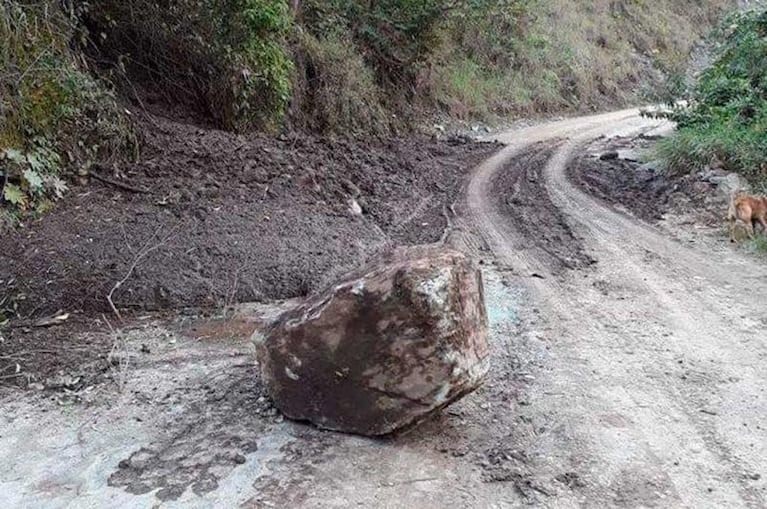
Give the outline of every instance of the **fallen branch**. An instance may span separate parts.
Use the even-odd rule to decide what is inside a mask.
[[[142,259],[143,259],[152,252],[158,249],[168,242],[175,233],[177,227],[174,227],[171,231],[165,238],[161,239],[154,245],[150,244],[159,236],[159,229],[155,233],[140,250],[134,259],[124,277],[116,283],[107,296],[107,300],[115,316],[122,322],[122,317],[113,300],[114,293],[128,280]]]

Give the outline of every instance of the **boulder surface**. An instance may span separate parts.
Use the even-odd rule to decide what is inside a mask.
[[[349,276],[328,290],[279,317],[264,333],[254,336],[263,380],[278,407],[287,418],[311,422],[321,428],[370,436],[385,435],[414,425],[479,387],[488,371],[487,319],[480,272],[465,255],[442,248],[412,248],[395,254],[373,267]]]

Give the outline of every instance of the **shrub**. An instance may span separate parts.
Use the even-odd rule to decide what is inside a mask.
[[[129,82],[129,91],[134,81],[164,96],[167,103],[182,103],[214,118],[222,127],[233,130],[274,129],[280,125],[291,90],[292,62],[285,46],[285,38],[292,24],[292,17],[285,0],[181,0],[174,2],[156,2],[149,0],[106,0],[89,11],[88,24],[92,32],[102,34],[97,40],[98,57],[110,60]]]
[[[677,108],[663,115],[678,123],[678,129],[674,136],[659,143],[656,150],[670,169],[677,172],[687,172],[703,169],[715,155],[730,169],[741,173],[753,182],[767,180],[767,69],[767,11],[750,11],[730,16],[716,33],[718,43],[714,62],[702,72],[693,89],[688,106]]]
[[[295,33],[293,44],[296,69],[290,119],[292,127],[326,133],[365,134],[383,134],[391,130],[391,118],[382,106],[382,92],[371,69],[367,67],[361,55],[355,51],[348,34],[333,32],[321,39],[298,28]]]
[[[67,169],[84,171],[95,162],[108,163],[121,157],[136,147],[132,130],[108,87],[92,77],[83,61],[73,49],[83,34],[78,28],[76,11],[63,12],[56,1],[41,1],[29,3],[7,1],[0,4],[0,142],[0,193],[11,214],[45,211],[67,189],[63,176]]]

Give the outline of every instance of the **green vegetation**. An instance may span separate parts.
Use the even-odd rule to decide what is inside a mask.
[[[631,103],[660,91],[668,74],[676,74],[686,66],[691,48],[718,22],[724,11],[735,4],[729,0],[637,2],[542,0],[480,0],[447,2],[403,0],[388,2],[367,2],[359,0],[301,1],[295,24],[312,37],[318,48],[342,40],[348,50],[361,56],[375,79],[372,87],[368,80],[354,94],[372,101],[381,100],[384,108],[402,118],[437,110],[465,120],[580,110],[602,110]],[[338,74],[327,67],[313,68],[309,75]],[[344,125],[329,125],[330,130],[344,130]],[[336,92],[343,95],[355,83]]]
[[[453,114],[468,118],[573,111],[604,110],[636,102],[659,91],[667,76],[686,66],[691,48],[720,18],[722,13],[733,4],[725,0],[658,2],[616,2],[601,0],[589,2],[558,0],[530,0],[507,3],[489,16],[465,17],[452,20],[447,31],[449,36],[435,60],[438,68],[431,85],[440,104]]]
[[[147,0],[105,0],[97,2],[3,0],[0,7],[0,162],[4,171],[2,199],[17,212],[44,211],[66,188],[66,174],[86,173],[94,163],[108,166],[137,152],[130,117],[120,100],[139,112],[150,105],[188,112],[222,128],[241,132],[290,128],[360,135],[386,133],[441,112],[464,120],[582,110],[604,110],[637,101],[645,92],[658,90],[664,75],[679,70],[692,46],[733,0],[630,1],[502,0],[385,0],[178,0],[170,3]],[[744,132],[737,139],[758,145],[760,138]],[[749,149],[737,159],[746,166]]]
[[[2,198],[13,207],[0,221],[9,221],[8,215],[26,212],[41,212],[49,208],[53,200],[60,198],[67,187],[62,173],[71,168],[85,169],[96,161],[105,164],[135,148],[132,132],[110,90],[97,81],[71,49],[82,35],[76,20],[76,13],[62,11],[56,2],[40,2],[23,6],[15,2],[3,2],[0,6],[0,163]]]
[[[751,242],[751,249],[755,252],[762,255],[767,255],[767,235],[757,235]]]
[[[343,130],[348,135],[382,134],[390,129],[391,117],[383,106],[382,89],[377,85],[374,73],[366,64],[361,54],[355,51],[348,34],[341,33],[329,35],[320,40],[314,35],[298,28],[293,36],[294,58],[296,65],[291,111],[287,122],[294,128],[329,133]]]
[[[131,94],[139,94],[134,89],[142,86],[162,95],[165,102],[182,104],[214,119],[223,127],[230,130],[275,129],[280,125],[291,91],[292,62],[286,49],[285,38],[292,25],[291,14],[285,0],[181,0],[169,3],[146,0],[106,0],[91,7],[84,16],[86,26],[100,36],[92,38],[95,46],[89,49],[90,57],[113,63],[113,78]]]
[[[692,91],[688,106],[675,109],[666,115],[679,124],[675,135],[660,142],[657,147],[658,154],[671,170],[681,173],[687,173],[705,168],[715,156],[729,169],[743,175],[757,186],[767,185],[767,11],[752,11],[733,15],[726,20],[716,34],[718,45],[714,62],[701,74]]]

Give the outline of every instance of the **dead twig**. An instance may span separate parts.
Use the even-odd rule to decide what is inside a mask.
[[[133,193],[142,194],[152,194],[149,190],[129,185],[100,175],[94,172],[89,172],[89,176],[93,177],[95,179],[104,183]]]
[[[130,357],[127,344],[120,331],[115,329],[105,315],[102,314],[102,318],[107,325],[113,340],[111,349],[107,357],[110,369],[116,372],[115,377],[119,392],[122,393],[127,383],[127,373],[130,366]]]
[[[123,278],[115,284],[107,296],[107,300],[115,316],[122,322],[122,317],[119,311],[115,305],[113,299],[115,293],[130,277],[140,262],[147,256],[161,247],[169,241],[175,233],[178,228],[174,227],[171,231],[165,238],[159,239],[156,243],[152,244],[155,240],[159,238],[159,234],[160,230],[158,229],[149,240],[139,251],[133,260],[127,272]]]
[[[234,311],[235,302],[236,296],[238,290],[240,269],[234,270],[232,285],[231,283],[230,289],[225,297],[225,301],[223,306],[223,310],[222,315],[224,319],[229,318],[229,313]]]

